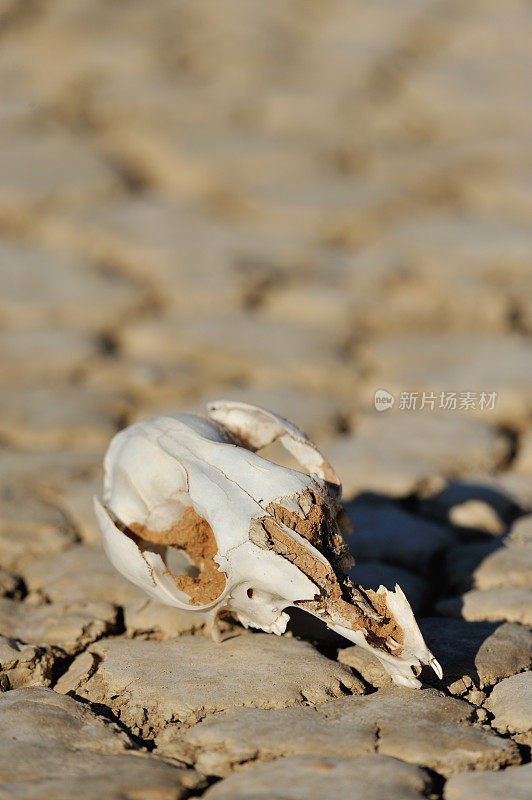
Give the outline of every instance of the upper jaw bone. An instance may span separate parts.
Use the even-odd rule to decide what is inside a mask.
[[[393,593],[381,586],[377,593],[359,589],[340,576],[351,560],[339,529],[343,510],[340,504],[341,485],[337,475],[315,445],[292,424],[272,412],[244,403],[220,401],[210,404],[208,417],[185,414],[165,416],[132,425],[115,436],[106,455],[103,503],[95,499],[95,508],[108,556],[118,570],[161,602],[207,617],[214,628],[219,615],[232,614],[244,624],[280,634],[286,626],[286,607],[299,606],[323,619],[329,627],[355,643],[375,653],[397,684],[419,687],[418,675],[421,664],[430,664],[440,678],[442,669],[425,645],[410,606],[398,585]],[[277,440],[296,457],[303,471],[285,468],[261,457],[257,450]],[[385,635],[378,625],[387,624]]]
[[[423,665],[430,666],[440,680],[444,677],[441,666],[432,653],[426,646],[409,603],[400,587],[396,585],[394,593],[383,586],[379,587],[378,594],[384,594],[387,607],[401,627],[403,639],[401,645],[402,651],[400,655],[394,656],[381,652],[377,652],[365,642],[366,649],[371,649],[388,671],[394,681],[400,685],[419,686],[420,682],[416,679]],[[395,640],[391,639],[392,645]]]

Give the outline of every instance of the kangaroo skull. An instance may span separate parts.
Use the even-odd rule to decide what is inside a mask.
[[[280,635],[287,629],[287,607],[299,607],[324,621],[328,627],[358,645],[374,653],[397,684],[419,688],[418,675],[423,664],[429,664],[441,678],[441,668],[425,644],[409,604],[399,585],[393,592],[382,586],[376,592],[354,585],[344,571],[354,564],[340,530],[347,524],[340,501],[341,487],[338,477],[316,447],[299,429],[270,411],[244,403],[221,401],[209,404],[207,417],[187,414],[164,416],[132,425],[114,436],[105,457],[103,503],[95,497],[95,507],[108,558],[123,575],[160,601],[208,619],[214,638],[219,638],[217,623],[221,616],[231,615],[244,625]],[[302,472],[276,464],[256,452],[275,441],[284,446],[302,467]]]

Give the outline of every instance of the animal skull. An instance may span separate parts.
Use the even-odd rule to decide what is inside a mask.
[[[160,601],[185,611],[202,615],[209,621],[214,638],[219,640],[218,619],[229,614],[245,625],[280,635],[285,631],[288,619],[286,607],[299,607],[323,620],[329,628],[375,654],[397,684],[419,688],[418,677],[422,664],[429,664],[441,678],[441,668],[426,646],[409,605],[398,585],[393,593],[381,585],[377,592],[356,587],[343,572],[354,564],[339,529],[347,523],[340,501],[341,487],[338,477],[314,445],[299,429],[271,411],[243,403],[220,401],[208,406],[208,417],[185,414],[165,416],[132,425],[115,436],[106,453],[103,504],[95,497],[95,507],[108,558],[123,575]],[[282,467],[255,452],[276,441],[292,454],[306,472]]]

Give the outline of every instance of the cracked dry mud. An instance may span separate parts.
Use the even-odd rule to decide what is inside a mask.
[[[204,771],[225,776],[236,766],[257,760],[269,761],[285,755],[324,755],[332,757],[353,758],[366,753],[377,752],[412,763],[423,765],[445,776],[473,768],[492,769],[520,762],[519,751],[514,743],[502,739],[475,722],[475,709],[463,701],[446,697],[430,688],[421,694],[403,689],[392,688],[366,696],[340,698],[321,705],[272,711],[252,710],[232,710],[205,720],[183,732],[169,726],[157,739],[158,751],[176,756]]]
[[[529,154],[532,119],[524,75],[530,66],[531,15],[525,0],[496,3],[397,3],[212,0],[111,3],[101,0],[5,2],[0,13],[0,800],[173,800],[191,798],[246,800],[404,800],[524,800],[530,793],[532,630],[532,316]],[[224,643],[213,644],[203,621],[152,600],[114,571],[104,555],[91,498],[100,491],[102,453],[115,430],[138,419],[186,410],[197,412],[219,396],[272,408],[306,430],[340,474],[353,533],[346,538],[357,563],[348,575],[371,590],[399,583],[412,604],[428,645],[445,670],[442,682],[424,670],[420,691],[394,688],[379,662],[298,610],[283,638],[244,630],[224,619]],[[494,409],[460,409],[459,393],[498,392]],[[383,414],[373,410],[376,389],[393,392],[396,405]],[[401,392],[418,393],[417,410],[399,409]],[[440,393],[457,392],[457,408],[440,408]]]
[[[105,704],[131,729],[144,737],[152,736],[173,721],[190,724],[205,717],[235,706],[250,706],[262,708],[278,708],[309,702],[315,704],[347,692],[363,692],[363,684],[349,669],[322,656],[312,645],[289,638],[278,639],[268,634],[243,634],[224,641],[224,647],[216,647],[209,638],[184,636],[163,642],[116,639],[104,639],[87,649],[58,681],[56,688],[58,692],[73,692],[79,697]]]
[[[90,798],[147,796],[163,800],[167,798],[185,798],[192,790],[204,788],[205,779],[193,770],[180,768],[155,757],[150,757],[139,751],[129,737],[115,725],[94,714],[88,707],[48,689],[40,687],[10,691],[0,696],[1,743],[0,770],[2,777],[0,796],[7,797],[14,796],[30,800],[44,797],[65,798],[75,795]]]

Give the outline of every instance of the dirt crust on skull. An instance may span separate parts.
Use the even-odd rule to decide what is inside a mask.
[[[217,550],[217,545],[212,529],[206,520],[199,516],[192,507],[187,509],[179,521],[167,530],[155,531],[140,523],[132,523],[128,528],[144,543],[173,547],[186,553],[192,563],[199,571],[196,577],[185,574],[174,574],[169,569],[165,570],[173,579],[178,589],[189,595],[192,605],[204,605],[216,600],[225,589],[226,577],[214,560]]]
[[[271,503],[267,509],[274,519],[305,538],[317,549],[324,554],[333,555],[338,564],[342,568],[348,568],[352,563],[352,558],[348,547],[338,529],[338,518],[343,512],[343,507],[330,497],[327,501],[316,492],[310,489],[299,497],[300,506],[309,509],[303,518],[295,512],[288,509],[277,503]]]
[[[251,539],[256,545],[265,549],[271,549],[295,565],[311,580],[315,583],[318,591],[315,600],[299,601],[298,606],[322,617],[324,621],[345,626],[350,629],[362,631],[368,643],[377,648],[393,655],[400,655],[404,638],[402,630],[395,620],[387,607],[385,595],[369,590],[354,586],[336,564],[332,566],[316,557],[280,527],[282,523],[279,515],[279,524],[273,519],[266,517],[260,519],[251,531]],[[282,508],[284,519],[296,519],[303,523],[300,518]],[[300,525],[293,524],[292,529],[300,535],[299,530],[311,530]],[[319,510],[313,514],[314,521],[321,519]],[[373,613],[371,617],[364,612],[364,608],[370,609]],[[321,547],[315,545],[320,552],[323,545],[323,539],[319,540]],[[332,553],[322,553],[326,557]],[[307,536],[310,542],[314,544],[311,538]]]

